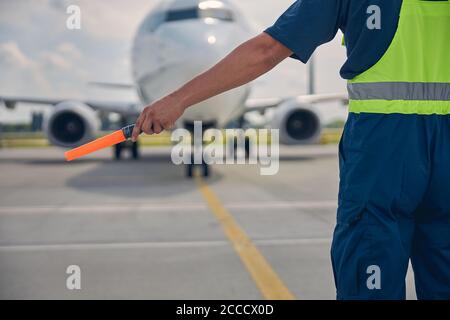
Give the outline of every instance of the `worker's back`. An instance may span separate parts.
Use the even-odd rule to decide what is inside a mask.
[[[397,30],[386,52],[373,66],[349,80],[350,113],[340,147],[341,166],[340,203],[332,253],[339,298],[368,298],[399,299],[405,297],[405,276],[410,258],[415,274],[417,296],[423,299],[435,299],[450,298],[450,184],[450,46],[450,1],[403,0]]]
[[[450,114],[450,1],[404,0],[397,30],[390,46],[381,59],[371,68],[351,80],[349,84],[350,104],[350,112],[417,114]]]
[[[405,276],[411,259],[415,274],[417,296],[424,299],[450,299],[450,72],[450,2],[446,0],[298,0],[266,32],[294,52],[294,57],[306,62],[317,46],[333,39],[338,29],[343,30],[348,58],[341,70],[341,75],[349,81],[350,111],[340,145],[340,180],[339,205],[332,249],[332,260],[338,299],[405,299]]]

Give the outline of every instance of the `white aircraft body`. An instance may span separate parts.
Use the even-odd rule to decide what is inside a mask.
[[[143,107],[171,92],[200,73],[206,70],[255,33],[231,0],[166,0],[157,5],[147,16],[142,23],[135,37],[131,56],[134,82],[130,87],[136,89],[140,98],[140,103],[116,103],[112,102],[41,99],[0,96],[6,107],[13,108],[17,102],[54,105],[53,113],[45,120],[44,129],[49,141],[54,145],[66,148],[75,147],[93,139],[99,128],[98,111],[119,113],[124,119],[135,119]],[[245,85],[201,103],[193,108],[189,108],[178,122],[176,126],[191,128],[194,121],[201,121],[209,127],[223,128],[232,121],[243,124],[246,113],[257,111],[263,112],[268,109],[274,109],[273,116],[267,125],[280,130],[280,142],[286,144],[303,144],[316,142],[322,132],[320,119],[314,108],[315,103],[330,101],[347,101],[347,94],[308,95],[295,97],[249,100],[250,85]],[[115,158],[120,158],[123,145],[116,148]],[[138,158],[137,145],[133,145],[133,156]],[[111,87],[118,87],[127,85],[102,84]]]

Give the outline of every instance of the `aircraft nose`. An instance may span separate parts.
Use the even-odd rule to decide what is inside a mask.
[[[244,40],[247,36],[239,26],[233,23],[213,22],[209,25],[207,21],[193,20],[187,20],[180,22],[173,22],[162,25],[150,36],[141,36],[136,39],[133,54],[134,76],[139,84],[141,96],[147,101],[151,101],[155,96],[159,97],[171,92],[200,73],[205,71],[223,58]]]
[[[184,54],[189,54],[213,56],[217,58],[225,55],[242,42],[245,38],[241,29],[233,23],[225,22],[218,22],[212,19],[207,18],[202,21],[186,21],[178,23],[168,24],[161,28],[159,37],[171,42],[173,46],[183,51]]]

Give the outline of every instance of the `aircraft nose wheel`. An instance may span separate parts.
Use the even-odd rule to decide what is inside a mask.
[[[195,171],[201,170],[200,171],[200,173],[202,177],[207,178],[209,177],[211,173],[211,169],[208,167],[210,166],[205,163],[201,163],[203,164],[187,164],[186,167],[186,177],[191,178],[195,177],[194,176]]]
[[[209,177],[210,173],[210,169],[208,164],[204,162],[203,162],[200,164],[194,164],[194,157],[195,156],[191,155],[191,164],[186,164],[186,175],[188,178],[192,178],[194,176],[194,172],[197,168],[197,170],[201,170],[200,172],[202,177]]]
[[[187,164],[186,167],[186,177],[190,178],[194,177],[194,172],[200,170],[200,172],[201,176],[206,178],[210,176],[210,169],[208,164],[204,163],[202,164]]]
[[[195,172],[197,171],[200,176],[205,177],[205,178],[210,176],[211,172],[210,166],[206,163],[203,160],[201,164],[195,164],[194,159],[194,152],[193,150],[190,156],[191,158],[191,164],[186,164],[185,167],[185,171],[186,177],[190,178],[194,177]],[[185,123],[184,127],[192,134],[190,135],[195,135],[194,129],[195,129],[194,123]],[[215,123],[204,123],[202,124],[203,134],[207,129],[215,127]],[[192,150],[196,149],[195,148],[193,141],[192,142]]]

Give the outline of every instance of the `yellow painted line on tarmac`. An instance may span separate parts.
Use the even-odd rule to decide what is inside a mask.
[[[207,202],[211,210],[221,225],[227,237],[232,244],[234,249],[247,269],[264,298],[270,300],[293,300],[295,298],[264,257],[255,246],[250,239],[223,205],[220,200],[201,177],[196,177],[196,182],[203,196]]]

